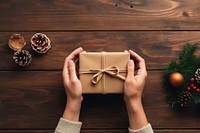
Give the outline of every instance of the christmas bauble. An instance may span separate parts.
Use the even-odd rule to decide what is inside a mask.
[[[184,81],[184,78],[182,74],[177,72],[175,72],[171,74],[169,78],[170,82],[173,87],[178,87],[182,85]]]
[[[11,35],[11,37],[9,39],[8,44],[10,48],[16,51],[22,50],[23,48],[26,44],[25,40],[23,36],[19,34],[15,34]]]

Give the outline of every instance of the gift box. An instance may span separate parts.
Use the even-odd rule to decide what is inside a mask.
[[[129,53],[123,52],[81,52],[79,56],[79,77],[82,85],[83,91],[83,93],[88,94],[95,94],[102,93],[100,94],[115,93],[123,93],[124,83],[127,73],[127,64],[130,59],[130,57]]]

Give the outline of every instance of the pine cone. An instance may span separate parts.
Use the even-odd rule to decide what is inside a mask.
[[[195,73],[195,79],[198,84],[200,84],[200,68],[198,68]]]
[[[180,107],[185,107],[191,104],[193,100],[193,97],[191,93],[187,91],[184,91],[183,93],[178,96],[178,103]]]
[[[14,53],[13,58],[15,62],[16,63],[21,66],[26,66],[30,64],[32,60],[32,58],[30,57],[32,57],[30,53],[26,50],[20,50],[22,51],[18,51]]]
[[[33,49],[34,50],[38,53],[46,53],[51,47],[50,43],[51,43],[50,39],[44,34],[40,33],[36,33],[31,39],[31,45]]]

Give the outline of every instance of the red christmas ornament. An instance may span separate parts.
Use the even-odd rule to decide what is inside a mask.
[[[196,80],[192,77],[191,79],[190,77],[190,81],[193,82]]]
[[[193,86],[193,89],[196,90],[198,88],[195,86]]]
[[[190,87],[194,87],[194,84],[190,84]]]
[[[194,84],[190,84],[190,87],[194,87]]]
[[[187,88],[187,91],[190,91],[192,89],[196,92],[200,93],[200,88],[197,87],[199,86],[196,86],[195,78],[193,77],[191,77],[190,80],[190,84]]]
[[[189,91],[192,89],[188,86],[187,89]]]

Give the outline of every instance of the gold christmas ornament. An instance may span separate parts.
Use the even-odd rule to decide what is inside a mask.
[[[169,80],[172,86],[174,87],[178,87],[182,85],[184,81],[184,78],[182,74],[177,72],[175,72],[171,74],[169,78]]]
[[[26,44],[25,40],[23,36],[19,34],[14,34],[12,35],[11,35],[8,41],[8,46],[15,51],[22,50],[23,48]]]
[[[50,39],[44,34],[40,33],[36,33],[31,39],[31,43],[32,49],[38,53],[46,53],[51,47],[50,43],[51,43]]]

